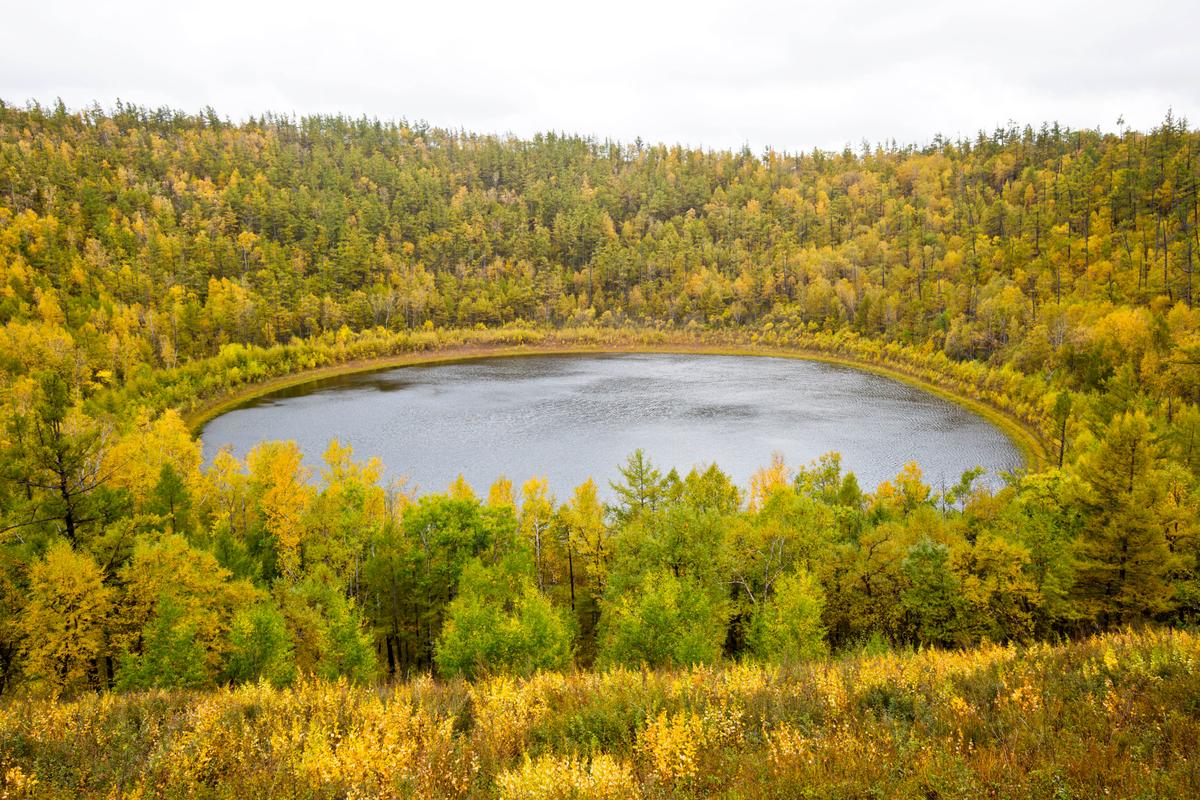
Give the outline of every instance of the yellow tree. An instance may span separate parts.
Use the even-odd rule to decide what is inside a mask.
[[[917,462],[907,462],[893,482],[885,481],[878,486],[874,498],[874,507],[878,510],[905,514],[910,513],[920,506],[930,504],[931,487],[923,482],[923,474]]]
[[[178,413],[172,409],[152,420],[145,413],[139,416],[130,432],[120,438],[105,455],[106,466],[113,475],[113,485],[128,489],[138,504],[145,503],[159,480],[165,465],[170,465],[189,488],[199,485],[201,457],[200,441],[194,438]]]
[[[904,509],[910,512],[929,502],[931,487],[923,482],[923,474],[918,464],[914,461],[907,462],[897,476],[895,483],[900,493]]]
[[[362,463],[354,461],[352,448],[333,439],[323,457],[326,467],[322,472],[324,486],[313,503],[308,541],[305,546],[307,559],[329,565],[340,578],[356,593],[361,570],[361,558],[368,540],[374,532],[381,529],[387,517],[387,493],[378,483],[383,466],[377,457]]]
[[[771,465],[758,469],[751,478],[749,497],[749,510],[753,512],[760,511],[775,492],[789,488],[791,484],[790,471],[787,467],[781,453],[772,453]]]
[[[560,510],[559,516],[564,534],[568,563],[572,609],[584,615],[588,628],[584,634],[594,631],[599,620],[601,599],[606,581],[611,550],[608,534],[604,521],[604,510],[594,480],[590,478],[575,488],[570,502]],[[581,603],[577,606],[576,585],[581,582],[586,588]]]
[[[215,675],[228,648],[228,635],[235,612],[263,599],[263,593],[246,580],[233,580],[230,572],[221,566],[211,553],[191,547],[182,536],[167,535],[156,541],[146,538],[139,541],[129,563],[119,572],[124,589],[120,629],[117,638],[121,650],[136,651],[141,633],[165,600],[178,612],[178,624],[189,626],[206,655],[206,669]]]
[[[533,477],[522,486],[522,501],[519,520],[520,530],[533,549],[537,583],[538,589],[544,591],[546,586],[546,563],[547,537],[553,518],[554,501],[548,490],[548,484],[545,478]]]
[[[460,500],[478,500],[474,491],[461,473],[456,476],[448,488],[448,494],[451,499]]]
[[[508,507],[515,511],[516,505],[513,492],[513,486],[512,481],[502,475],[490,486],[488,494],[487,503],[489,507],[497,508]]]
[[[244,534],[249,525],[251,510],[248,500],[248,479],[245,473],[245,465],[233,455],[229,447],[224,447],[217,454],[204,476],[201,487],[201,499],[212,514],[214,525],[225,526],[231,533]]]
[[[312,472],[302,465],[302,455],[295,442],[265,442],[254,448],[247,457],[250,482],[257,497],[266,531],[274,538],[280,574],[293,581],[299,577],[302,557],[301,548],[304,536],[304,516],[312,502],[313,488],[307,484]]]
[[[97,686],[102,682],[98,662],[105,650],[108,618],[112,611],[113,590],[105,585],[100,567],[86,554],[77,552],[64,540],[51,547],[44,558],[31,565],[29,576],[29,601],[20,619],[27,673],[44,682],[55,692],[69,692]]]

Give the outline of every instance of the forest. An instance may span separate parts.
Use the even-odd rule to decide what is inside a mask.
[[[265,116],[242,121],[132,106],[81,109],[0,104],[0,777],[11,796],[97,796],[136,790],[161,796],[482,796],[525,797],[796,796],[777,786],[826,786],[825,796],[862,796],[867,784],[941,776],[923,796],[1091,796],[1103,790],[1189,795],[1200,783],[1186,756],[1200,741],[1200,433],[1200,318],[1192,273],[1200,251],[1200,132],[1169,114],[1151,131],[1012,127],[963,139],[802,153],[697,150],[551,134],[523,140],[369,119]],[[974,470],[935,492],[915,462],[880,486],[861,486],[833,452],[808,465],[774,460],[739,487],[714,463],[682,473],[656,468],[653,453],[631,453],[606,504],[594,480],[556,498],[541,474],[417,495],[339,442],[336,430],[321,463],[307,463],[293,442],[263,442],[242,460],[225,450],[203,467],[195,421],[266,382],[401,357],[574,347],[609,349],[699,348],[801,353],[886,370],[979,405],[1029,442],[1029,464],[989,491]],[[222,762],[221,748],[264,753],[264,768]],[[94,768],[64,765],[63,753],[88,751]],[[899,773],[875,773],[879,753]]]

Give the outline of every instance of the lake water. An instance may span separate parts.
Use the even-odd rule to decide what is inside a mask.
[[[576,485],[594,476],[605,497],[613,496],[607,485],[631,452],[640,447],[662,471],[716,463],[745,488],[752,473],[780,451],[790,466],[802,465],[833,449],[842,453],[844,468],[855,471],[865,490],[893,477],[907,461],[917,460],[934,488],[955,483],[963,471],[978,465],[990,470],[985,482],[999,486],[998,472],[1023,466],[1020,450],[998,428],[955,404],[907,385],[869,373],[823,363],[782,358],[696,355],[641,354],[637,355],[561,355],[497,358],[450,364],[404,367],[319,381],[260,398],[211,420],[202,431],[206,463],[226,444],[241,458],[256,442],[294,439],[315,471],[331,438],[353,445],[356,457],[380,456],[388,479],[404,476],[422,492],[442,491],[460,471],[482,497],[498,474],[509,477],[517,488],[531,475],[545,475],[562,502]]]

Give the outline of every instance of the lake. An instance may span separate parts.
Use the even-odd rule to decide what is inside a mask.
[[[982,418],[949,401],[888,378],[842,366],[787,358],[711,355],[625,354],[617,355],[547,355],[483,359],[449,364],[402,367],[317,381],[261,397],[211,420],[202,431],[206,463],[226,444],[241,458],[256,442],[294,439],[315,471],[331,438],[353,446],[356,458],[381,457],[388,479],[404,476],[423,493],[443,490],[461,472],[482,497],[495,477],[505,474],[517,487],[533,474],[546,476],[560,501],[567,500],[574,486],[593,476],[607,499],[612,497],[607,481],[618,478],[617,468],[639,447],[664,471],[716,463],[741,486],[778,451],[792,467],[804,464],[833,449],[842,454],[844,468],[855,471],[864,490],[894,476],[908,460],[917,460],[934,488],[955,483],[963,471],[979,465],[987,469],[986,484],[999,486],[999,472],[1023,466],[1022,452],[1003,432]]]

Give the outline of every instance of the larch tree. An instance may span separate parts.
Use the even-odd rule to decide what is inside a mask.
[[[1126,412],[1111,419],[1097,448],[1081,461],[1078,471],[1088,490],[1083,502],[1088,514],[1081,533],[1078,574],[1075,586],[1078,597],[1093,619],[1102,624],[1133,621],[1160,614],[1171,607],[1173,591],[1169,580],[1174,562],[1167,537],[1167,520],[1163,519],[1165,482],[1158,445],[1148,417],[1140,411]]]
[[[72,399],[71,388],[63,377],[55,372],[46,372],[39,375],[32,408],[28,412],[12,415],[7,437],[8,447],[3,456],[3,476],[20,488],[23,503],[14,520],[5,526],[5,530],[15,530],[31,526],[52,524],[73,544],[80,544],[82,531],[102,518],[103,510],[95,498],[112,477],[115,466],[104,462],[109,435],[105,427],[79,410]]]
[[[26,672],[54,691],[67,693],[104,686],[108,679],[107,668],[102,661],[108,647],[108,631],[114,606],[114,590],[106,585],[100,567],[87,554],[75,551],[67,541],[60,541],[52,546],[41,560],[34,562],[29,573],[29,600],[21,616],[20,625],[24,638],[23,652]]]
[[[248,455],[246,462],[252,491],[262,515],[265,530],[272,540],[278,572],[289,580],[299,580],[302,564],[302,547],[305,537],[304,517],[312,502],[314,492],[308,481],[312,472],[302,465],[303,455],[294,442],[270,442],[256,446]]]

